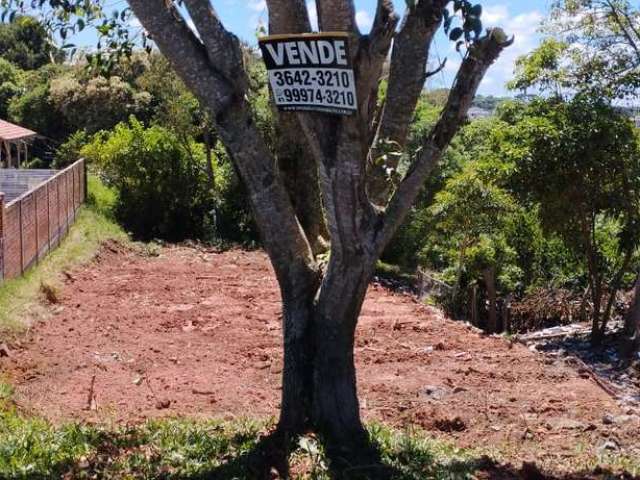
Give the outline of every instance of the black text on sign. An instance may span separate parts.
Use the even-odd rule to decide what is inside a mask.
[[[350,63],[348,48],[348,35],[340,33],[322,33],[297,35],[273,36],[262,38],[259,43],[268,72],[269,80],[275,102],[280,109],[289,111],[308,110],[347,115],[357,111],[357,102],[354,73]]]

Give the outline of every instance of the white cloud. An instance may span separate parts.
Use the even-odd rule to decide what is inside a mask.
[[[248,5],[250,10],[261,13],[266,9],[266,0],[251,0]]]
[[[495,93],[500,93],[506,82],[510,80],[513,76],[516,61],[521,56],[530,52],[538,46],[539,42],[538,30],[544,17],[539,11],[536,10],[520,14],[514,17],[508,17],[499,23],[509,36],[514,35],[514,44],[504,51],[496,64],[491,67],[486,81],[481,85],[481,89],[489,88]]]
[[[540,25],[544,18],[543,14],[537,10],[512,15],[507,4],[498,4],[485,7],[482,19],[485,28],[502,27],[509,36],[514,36],[514,44],[504,51],[498,60],[490,69],[479,89],[479,93],[484,94],[505,95],[505,85],[513,76],[516,61],[519,57],[528,53],[538,46],[540,38],[538,33]],[[429,86],[431,88],[447,87],[457,72],[460,64],[460,55],[455,50],[455,43],[447,41],[447,45],[445,55],[449,58],[444,73],[445,80],[440,76],[433,78]]]
[[[364,10],[356,11],[356,20],[358,27],[362,30],[369,30],[373,24],[373,20],[368,12]]]
[[[482,16],[482,20],[486,27],[493,27],[497,26],[501,24],[509,18],[509,14],[508,7],[505,5],[499,4],[486,7],[483,12]]]
[[[310,22],[313,30],[316,31],[319,29],[318,24],[318,17],[316,3],[315,1],[311,1],[307,3],[307,7],[309,14]]]

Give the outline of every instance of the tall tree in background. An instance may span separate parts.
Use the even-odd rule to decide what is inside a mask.
[[[555,0],[544,31],[550,36],[534,51],[518,60],[515,77],[510,86],[515,89],[526,91],[535,88],[558,95],[571,95],[580,94],[610,100],[636,100],[640,90],[640,8],[637,3],[626,0]],[[626,331],[630,339],[629,353],[640,348],[640,299],[635,298],[626,317]]]
[[[217,133],[245,182],[265,249],[269,255],[281,289],[283,305],[284,361],[281,412],[275,439],[289,439],[311,429],[323,434],[335,471],[371,465],[373,455],[360,417],[354,360],[354,339],[358,316],[378,258],[403,221],[435,165],[466,118],[467,112],[486,71],[510,43],[502,29],[484,32],[480,22],[481,7],[462,0],[420,0],[408,2],[405,17],[397,32],[399,19],[390,0],[379,0],[372,30],[364,35],[358,30],[354,0],[320,0],[316,1],[320,31],[347,31],[357,84],[358,112],[346,117],[313,113],[298,114],[281,123],[284,138],[295,135],[305,152],[307,195],[316,195],[312,202],[323,205],[330,239],[330,260],[324,268],[311,247],[318,232],[302,221],[305,213],[288,190],[278,167],[278,151],[270,151],[257,126],[247,97],[248,83],[243,49],[237,37],[226,29],[209,0],[185,0],[179,4],[164,0],[129,0],[130,8],[190,90],[211,113]],[[451,38],[467,49],[440,119],[423,137],[408,172],[391,195],[386,185],[370,181],[368,166],[376,141],[393,129],[396,143],[403,144],[425,80],[429,48],[442,22],[450,29],[454,10],[461,18],[461,26],[450,30]],[[312,31],[305,0],[267,0],[270,34]],[[381,113],[378,109],[379,85],[388,56],[392,55],[387,98]],[[117,15],[101,20],[101,34],[116,35],[119,28]],[[86,7],[87,1],[57,2],[48,3],[76,13]],[[365,479],[383,474],[374,467]]]
[[[520,59],[517,64],[516,77],[511,84],[516,90],[536,87],[557,92],[563,91],[570,93],[590,91],[603,97],[614,98],[636,97],[640,86],[640,9],[636,3],[628,0],[554,0],[550,14],[542,31],[549,36],[536,50]]]
[[[37,19],[30,16],[15,16],[10,23],[0,23],[0,57],[10,62],[24,70],[34,70],[46,64],[64,60],[64,54],[54,43],[44,25]]]

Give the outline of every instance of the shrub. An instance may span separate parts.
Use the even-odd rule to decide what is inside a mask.
[[[151,100],[149,95],[145,92],[135,92],[131,86],[117,77],[106,78],[98,77],[90,79],[85,83],[79,81],[72,76],[63,76],[52,80],[50,90],[51,101],[57,110],[61,112],[69,126],[74,130],[83,129],[90,133],[94,133],[100,130],[112,128],[120,122],[125,121],[131,115],[143,114]]]
[[[180,241],[186,239],[210,239],[215,235],[214,212],[216,205],[215,193],[210,187],[205,169],[205,156],[202,146],[192,141],[183,144],[174,134],[159,126],[148,128],[132,117],[128,123],[120,123],[112,132],[102,132],[96,135],[91,143],[82,149],[83,156],[96,163],[108,185],[114,187],[118,195],[114,212],[117,219],[136,238],[146,240],[157,238],[172,241]]]
[[[69,137],[66,142],[59,146],[55,153],[55,158],[53,164],[53,168],[61,169],[72,164],[81,158],[82,154],[81,151],[89,142],[90,138],[86,131],[82,130],[78,130]]]

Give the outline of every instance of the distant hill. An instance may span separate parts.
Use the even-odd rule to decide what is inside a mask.
[[[486,96],[482,95],[478,95],[474,100],[468,116],[473,119],[491,116],[495,111],[498,105],[504,101],[509,100],[509,97],[498,97],[491,95]],[[424,92],[426,97],[432,104],[438,106],[444,106],[449,94],[449,89],[435,89]]]

